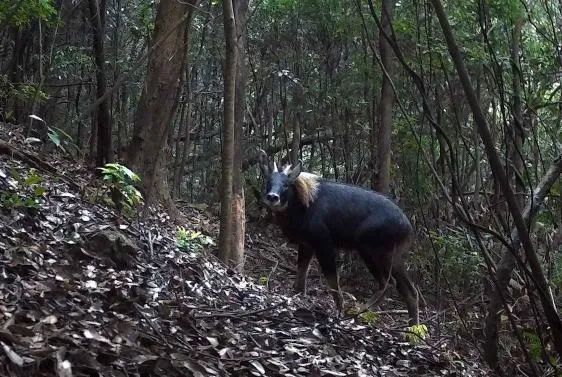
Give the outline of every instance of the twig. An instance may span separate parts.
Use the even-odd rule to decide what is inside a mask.
[[[247,256],[256,259],[265,259],[270,262],[276,264],[274,263],[278,263],[278,266],[291,273],[296,274],[296,270],[284,264],[279,262],[278,260],[272,259],[266,255],[264,254],[260,255],[260,257],[258,257],[254,255],[251,254],[253,253],[246,253]]]
[[[257,314],[273,310],[280,306],[284,304],[284,302],[280,302],[272,306],[264,308],[257,310],[238,313],[234,312],[222,312],[210,314],[197,314],[193,317],[197,319],[206,318],[226,317],[233,318],[238,318]]]
[[[167,340],[154,325],[152,322],[142,310],[142,309],[139,304],[135,303],[134,302],[135,308],[137,311],[149,325],[158,336],[164,343],[168,348],[172,349],[173,347],[169,344]]]
[[[271,277],[272,277],[275,271],[276,270],[279,263],[277,260],[274,266],[268,276],[267,281],[267,287],[269,290],[269,282],[271,281]]]
[[[154,254],[153,240],[151,230],[150,232],[150,228],[148,231],[148,242],[150,254],[151,258],[153,258]]]

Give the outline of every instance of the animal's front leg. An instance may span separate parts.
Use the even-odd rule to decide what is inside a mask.
[[[301,293],[306,294],[306,284],[307,276],[312,258],[314,254],[313,250],[303,245],[299,245],[298,252],[297,269],[297,273],[294,288],[297,293]]]
[[[343,296],[340,290],[336,259],[336,251],[333,246],[324,244],[323,248],[319,248],[316,254],[320,266],[329,286],[339,315],[342,313],[343,307]]]

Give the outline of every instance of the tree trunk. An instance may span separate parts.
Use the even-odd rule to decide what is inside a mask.
[[[167,182],[167,174],[165,161],[167,138],[178,103],[179,96],[184,78],[184,69],[188,47],[188,32],[194,12],[193,6],[198,4],[198,0],[189,0],[185,2],[180,2],[173,0],[161,0],[157,7],[154,31],[149,45],[149,49],[159,42],[159,47],[148,56],[148,71],[138,107],[135,115],[133,136],[127,151],[127,164],[140,175],[143,181],[143,189],[146,203],[150,204],[153,199],[162,199],[170,211],[174,211]]]
[[[90,133],[88,143],[88,165],[92,167],[96,165],[95,153],[96,149],[97,141],[97,118],[95,113],[91,116],[90,127]]]
[[[93,34],[93,43],[96,68],[96,94],[97,98],[101,98],[107,90],[107,86],[105,64],[105,53],[104,49],[105,27],[106,0],[89,0],[89,5]],[[109,98],[107,98],[98,105],[96,113],[97,133],[96,166],[101,167],[112,160],[112,130],[109,103]]]
[[[300,154],[300,146],[302,131],[301,129],[303,120],[304,94],[304,90],[300,84],[296,84],[293,95],[294,95],[294,99],[295,113],[293,119],[293,132],[291,144],[290,163],[294,165],[298,162]]]
[[[232,231],[231,262],[239,272],[243,272],[244,260],[245,222],[246,222],[245,211],[245,198],[243,176],[242,172],[244,137],[244,117],[246,106],[246,79],[247,75],[246,56],[246,26],[249,0],[237,0],[234,7],[237,47],[237,58],[235,88],[235,106],[234,153],[233,176]]]
[[[292,96],[293,108],[293,115],[292,119],[293,123],[293,131],[289,158],[290,162],[289,163],[294,165],[298,162],[300,155],[300,145],[302,134],[302,130],[304,119],[305,94],[304,89],[301,83],[303,81],[299,81],[292,84],[293,86]],[[302,43],[299,39],[299,21],[297,17],[295,27],[294,39],[295,47],[295,64],[294,69],[296,77],[300,80],[302,80],[302,62],[303,58]]]
[[[8,78],[11,83],[15,85],[20,84],[24,82],[24,72],[26,72],[25,59],[25,53],[28,47],[29,42],[33,36],[32,32],[29,27],[21,26],[14,26],[13,29],[14,36],[13,38],[14,42],[13,55],[12,60],[9,66]],[[13,107],[13,119],[16,123],[21,124],[24,122],[24,105],[23,100],[15,96],[11,99]],[[26,133],[29,131],[29,128]]]
[[[517,19],[513,26],[511,52],[512,80],[512,127],[506,131],[506,149],[512,164],[508,170],[510,177],[514,184],[520,209],[524,206],[524,194],[525,188],[522,177],[524,166],[524,161],[522,157],[522,149],[524,137],[522,118],[521,83],[520,78],[519,59],[521,35],[521,31],[523,26],[523,19]],[[493,292],[488,309],[485,328],[486,333],[484,346],[485,356],[488,363],[492,368],[498,368],[498,327],[500,316],[500,312],[502,305],[502,293],[505,295],[506,291],[498,293],[497,289]],[[515,260],[507,261],[502,259],[498,271],[497,281],[500,289],[504,290],[507,286],[511,274],[512,266],[508,275],[504,276],[506,268],[510,269],[510,263]],[[500,280],[499,271],[503,272]],[[525,219],[526,224],[529,219]],[[509,251],[508,255],[513,255]]]
[[[174,162],[173,165],[173,175],[171,191],[172,197],[176,199],[180,197],[181,185],[181,178],[184,167],[181,162],[184,160],[182,151],[189,149],[190,135],[191,130],[189,118],[186,118],[186,112],[191,113],[190,102],[190,80],[188,76],[186,82],[185,101],[188,102],[181,105],[179,112],[180,112],[178,130],[176,137]],[[183,134],[183,148],[180,148],[182,136]]]
[[[372,189],[376,189],[377,179],[376,168],[377,164],[376,145],[377,138],[376,125],[376,110],[378,101],[374,94],[375,90],[373,88],[373,80],[370,78],[369,71],[365,68],[363,83],[363,99],[368,105],[366,109],[366,116],[369,126],[369,143],[371,147],[370,152],[370,160],[367,166],[369,171],[370,186]],[[366,39],[370,37],[364,31],[362,34],[363,58],[363,62],[366,68],[370,64],[374,67],[376,67],[376,60],[373,54],[369,59],[368,48],[370,42]]]
[[[535,249],[531,241],[527,226],[518,204],[517,200],[511,187],[506,173],[503,168],[495,147],[493,139],[485,117],[480,107],[459,49],[456,42],[445,12],[440,0],[431,0],[444,35],[454,65],[457,71],[470,107],[472,111],[475,125],[482,140],[494,177],[499,184],[508,205],[509,211],[513,219],[517,233],[526,255],[544,312],[547,321],[550,327],[550,332],[557,354],[562,358],[562,323],[548,292],[548,283],[543,272]]]
[[[512,165],[510,169],[511,177],[515,186],[519,204],[522,208],[525,202],[525,186],[523,177],[524,169],[523,147],[525,136],[523,124],[521,77],[519,58],[521,46],[521,33],[524,23],[524,19],[519,17],[514,23],[512,33],[511,63],[512,69],[512,83],[513,87],[512,106],[512,125],[508,132],[510,136],[506,142],[509,155]]]
[[[392,126],[392,118],[394,98],[394,94],[390,78],[383,74],[379,112],[379,125],[377,145],[377,180],[375,189],[380,192],[388,194],[390,191],[391,142]],[[379,35],[379,43],[381,63],[390,75],[392,71],[392,50],[390,44],[381,32]],[[386,34],[390,34],[390,29],[394,4],[394,0],[383,0],[381,14],[381,26]]]
[[[233,7],[233,0],[223,0],[223,10],[224,32],[226,47],[226,57],[224,65],[224,99],[222,163],[221,202],[220,228],[219,243],[219,258],[224,262],[229,264],[233,256],[232,251],[232,231],[233,227],[232,218],[233,180],[234,160],[235,104],[237,54],[236,25]]]

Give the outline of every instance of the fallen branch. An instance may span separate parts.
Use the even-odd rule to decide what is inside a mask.
[[[238,312],[223,312],[208,314],[197,314],[193,317],[197,319],[206,318],[212,318],[225,317],[237,319],[242,317],[249,316],[269,311],[273,310],[280,306],[284,304],[284,302],[280,302],[276,304],[269,307],[264,308],[252,311],[242,312],[236,313]]]
[[[8,143],[0,139],[0,154],[10,155],[8,156],[14,157],[27,163],[38,169],[52,173],[58,174],[57,170],[51,165],[45,162],[38,157],[30,153],[19,150]]]
[[[37,156],[33,154],[28,152],[22,151],[11,145],[7,142],[0,140],[0,155],[4,154],[14,158],[18,159],[35,168],[42,171],[50,173],[56,176],[68,184],[72,188],[79,191],[82,189],[76,182],[66,178],[63,174],[59,173],[57,169]]]

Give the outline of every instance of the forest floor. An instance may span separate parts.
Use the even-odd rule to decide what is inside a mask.
[[[188,251],[177,249],[177,227],[164,212],[156,210],[142,220],[125,221],[110,208],[100,203],[101,185],[86,168],[57,151],[43,154],[40,143],[25,139],[18,128],[0,124],[0,376],[261,376],[482,376],[490,374],[475,352],[465,349],[461,352],[443,336],[436,337],[430,330],[429,338],[416,344],[406,338],[406,319],[401,303],[386,299],[382,311],[374,326],[356,318],[339,319],[334,316],[332,301],[315,267],[311,272],[309,295],[295,296],[291,293],[295,253],[271,227],[258,222],[248,222],[246,277],[224,268],[214,257],[212,248]],[[199,206],[183,205],[184,228],[217,237],[218,220]]]

